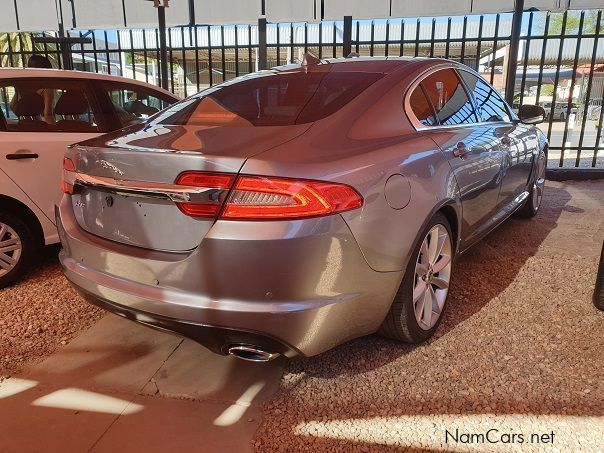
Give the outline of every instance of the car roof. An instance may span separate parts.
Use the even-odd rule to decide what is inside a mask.
[[[447,63],[454,64],[452,61],[440,58],[416,57],[403,56],[399,57],[394,56],[381,56],[377,57],[365,56],[353,56],[355,57],[325,58],[320,59],[320,63],[314,64],[309,64],[306,68],[325,68],[325,66],[331,66],[339,71],[355,71],[370,72],[391,73],[405,67],[413,68],[419,65],[423,66],[436,65]],[[291,64],[271,68],[276,71],[282,71],[293,70],[306,67],[299,64]]]
[[[37,68],[0,68],[0,79],[29,78],[60,78],[105,80],[127,83],[141,86],[159,91],[172,97],[177,98],[174,94],[157,86],[145,82],[127,78],[124,77],[72,70],[49,69]]]

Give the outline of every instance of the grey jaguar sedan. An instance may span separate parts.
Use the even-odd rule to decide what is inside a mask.
[[[320,60],[308,56],[302,64],[277,67],[224,82],[176,104],[140,124],[70,147],[65,156],[62,187],[65,194],[56,212],[63,249],[60,258],[67,278],[88,301],[136,322],[190,337],[216,352],[254,361],[267,361],[279,356],[313,356],[351,339],[375,332],[406,342],[423,342],[436,331],[446,306],[455,259],[511,215],[535,217],[543,197],[547,140],[534,125],[544,119],[542,107],[522,105],[517,116],[500,96],[478,73],[463,65],[440,59],[404,58],[355,58]]]

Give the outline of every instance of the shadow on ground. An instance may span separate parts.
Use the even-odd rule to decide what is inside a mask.
[[[579,208],[566,205],[572,197],[565,189],[550,187],[547,194],[546,206],[536,219],[519,219],[512,217],[479,243],[457,259],[447,309],[437,332],[425,345],[431,344],[446,335],[460,323],[472,316],[510,285],[530,257],[534,256],[542,242],[556,226],[558,218],[563,211],[576,212],[584,212]],[[295,359],[290,362],[289,369],[293,371],[304,371],[308,376],[316,372],[320,376],[325,378],[352,373],[363,373],[388,363],[403,355],[413,351],[417,346],[404,344],[374,335],[354,340],[316,357]],[[343,363],[331,359],[346,356],[352,359]],[[333,362],[335,367],[331,368],[325,365]],[[557,202],[547,204],[553,199]]]
[[[567,184],[552,184],[547,190],[542,211],[533,220],[511,218],[457,261],[446,315],[436,335],[426,344],[410,346],[372,336],[355,340],[315,357],[292,360],[286,368],[280,392],[265,408],[265,418],[254,445],[260,451],[350,451],[354,448],[359,451],[413,448],[430,451],[430,445],[440,445],[447,419],[449,428],[471,423],[463,417],[494,417],[490,426],[501,427],[497,417],[546,415],[585,417],[604,415],[604,346],[601,339],[604,334],[604,317],[590,304],[597,259],[589,252],[585,257],[580,249],[585,244],[572,245],[576,230],[601,239],[602,186],[586,194]],[[415,439],[430,435],[438,440],[417,443],[401,441],[415,426],[422,427]]]

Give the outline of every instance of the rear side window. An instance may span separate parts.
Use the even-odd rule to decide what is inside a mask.
[[[487,122],[510,121],[510,117],[505,103],[498,93],[488,84],[475,75],[466,71],[460,71],[461,76],[475,99],[479,117],[483,121]]]
[[[461,82],[456,73],[453,69],[444,69],[428,75],[420,84],[429,99],[437,115],[440,125],[456,125],[476,123],[477,121],[473,106]]]
[[[274,73],[234,80],[206,90],[195,102],[183,104],[183,108],[163,120],[161,124],[210,126],[215,125],[246,126],[276,126],[309,123],[325,118],[340,109],[384,75],[380,73],[354,72],[311,71],[305,72]]]
[[[416,117],[422,125],[433,125],[437,124],[432,107],[428,101],[420,84],[414,90],[411,95],[409,100],[411,108]]]
[[[25,79],[12,81],[0,86],[0,105],[5,121],[4,127],[9,132],[95,132],[99,131],[97,120],[93,107],[93,97],[85,82],[73,80],[49,79]]]

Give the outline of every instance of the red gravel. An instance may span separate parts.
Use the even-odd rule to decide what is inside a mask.
[[[71,340],[80,332],[88,328],[103,316],[103,311],[84,302],[70,286],[61,271],[57,258],[58,248],[53,246],[42,251],[38,257],[39,263],[27,276],[24,280],[11,287],[0,290],[0,377],[9,375],[22,368],[24,364],[40,360]]]

